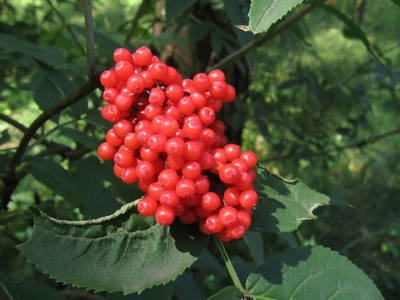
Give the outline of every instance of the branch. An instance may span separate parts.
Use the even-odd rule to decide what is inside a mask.
[[[223,59],[214,65],[208,68],[206,72],[208,72],[214,69],[225,69],[233,65],[236,61],[240,59],[258,47],[271,40],[300,20],[306,15],[316,8],[308,3],[306,6],[294,14],[285,19],[285,20],[276,26],[272,32],[268,32],[261,36],[259,36],[255,39],[241,48],[227,56]]]
[[[51,8],[55,13],[60,20],[63,25],[64,26],[66,27],[68,31],[76,45],[83,55],[85,55],[85,51],[79,41],[71,28],[66,22],[64,18],[60,13],[53,5],[51,1],[52,0],[46,0],[49,5]]]
[[[131,38],[137,26],[139,20],[143,14],[146,7],[150,2],[152,0],[143,0],[135,15],[133,20],[132,20],[130,28],[125,40],[124,44],[123,44],[125,48],[129,43]]]

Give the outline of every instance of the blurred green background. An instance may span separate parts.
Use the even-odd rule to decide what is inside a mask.
[[[327,2],[353,22],[353,27],[347,26],[333,14],[317,8],[267,42],[261,44],[245,56],[233,61],[225,69],[227,81],[237,88],[237,100],[225,107],[218,116],[226,122],[228,140],[241,144],[243,149],[256,151],[262,165],[286,178],[300,178],[312,188],[346,204],[341,206],[319,208],[316,212],[319,220],[306,222],[291,236],[264,235],[265,256],[286,248],[295,240],[298,245],[321,244],[345,255],[365,272],[377,285],[386,299],[400,299],[400,263],[400,153],[399,149],[400,117],[400,11],[395,1],[353,0]],[[95,151],[104,138],[110,124],[101,119],[100,110],[103,103],[100,89],[54,117],[38,130],[18,169],[21,179],[8,204],[8,210],[0,213],[0,273],[12,282],[31,278],[59,289],[65,296],[78,299],[96,295],[74,293],[37,272],[19,253],[14,246],[28,239],[32,229],[32,218],[27,206],[35,204],[51,215],[66,219],[93,218],[109,214],[125,203],[141,197],[141,192],[133,185],[122,184],[113,174],[111,164],[100,161]],[[0,5],[0,165],[2,180],[7,175],[3,172],[27,127],[44,111],[86,82],[86,61],[84,1],[21,0],[17,1],[4,0]],[[175,67],[186,78],[209,69],[257,38],[232,26],[247,24],[248,0],[158,1],[121,0],[115,1],[99,0],[92,3],[95,33],[96,68],[99,72],[113,65],[112,54],[116,48],[126,47],[132,51],[143,45],[147,46],[165,62]],[[194,273],[203,289],[212,290],[222,283],[217,278]],[[370,50],[357,37],[358,30],[362,30],[370,44]],[[186,299],[184,295],[175,295],[176,299]],[[303,5],[294,10],[294,15]]]

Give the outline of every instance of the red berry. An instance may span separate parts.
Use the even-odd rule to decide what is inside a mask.
[[[225,81],[225,76],[224,72],[218,69],[216,69],[209,72],[208,76],[211,82],[218,81]]]
[[[115,50],[113,54],[113,58],[116,63],[120,61],[125,60],[130,61],[131,59],[131,53],[128,49],[124,48],[119,48]]]
[[[230,206],[224,206],[219,212],[219,218],[221,222],[224,226],[231,226],[237,222],[238,220],[238,212],[234,207]]]
[[[174,189],[179,179],[179,177],[176,171],[172,169],[166,169],[162,171],[161,171],[159,175],[158,176],[158,180],[165,189]]]
[[[155,214],[158,207],[157,201],[155,199],[148,197],[147,197],[140,200],[137,206],[138,212],[143,216],[151,216]]]
[[[135,71],[134,67],[130,61],[124,60],[120,60],[122,61],[117,62],[115,66],[115,73],[120,80],[126,81]]]
[[[100,80],[101,84],[105,87],[115,87],[119,83],[119,79],[118,77],[113,70],[104,70],[100,76]]]
[[[114,161],[117,166],[124,168],[128,168],[132,166],[134,160],[133,157],[132,153],[126,150],[117,150],[119,151],[115,153],[114,157]]]
[[[210,86],[210,80],[207,74],[203,73],[197,73],[193,78],[193,86],[200,92],[204,92],[208,90]]]
[[[152,55],[153,57],[151,50],[144,46],[142,46],[135,51],[135,63],[138,65],[143,66],[149,66],[152,60]]]
[[[133,183],[137,181],[137,175],[136,177],[135,167],[130,167],[121,172],[120,177],[121,178],[123,182],[128,183]]]
[[[205,222],[205,226],[208,232],[209,231],[211,233],[217,233],[223,231],[225,228],[220,219],[218,215],[219,214],[213,214],[208,217],[207,218]]]
[[[168,74],[168,67],[165,63],[159,62],[155,62],[150,65],[149,69],[154,78],[158,80],[163,80]]]
[[[219,208],[221,204],[221,200],[219,196],[216,193],[212,192],[208,192],[204,194],[201,199],[201,206],[205,209],[209,211],[213,211]]]
[[[179,204],[180,200],[180,196],[173,190],[166,190],[160,194],[160,198],[159,200],[161,204],[170,207],[175,207]]]
[[[136,95],[138,95],[142,93],[145,88],[146,84],[146,83],[142,76],[138,74],[133,74],[128,78],[126,83],[128,88]]]
[[[139,179],[144,180],[148,180],[152,178],[154,176],[155,172],[154,167],[152,163],[148,161],[141,161],[136,167],[136,174]]]
[[[255,153],[251,151],[244,151],[240,156],[240,158],[246,161],[250,169],[256,165],[257,161],[257,157]]]
[[[181,179],[176,183],[175,190],[178,195],[183,198],[187,198],[192,196],[194,195],[196,191],[196,187],[192,179]]]
[[[104,160],[109,160],[113,159],[116,152],[117,152],[117,148],[110,146],[107,142],[103,142],[105,143],[100,144],[97,150],[99,157],[103,159]]]
[[[172,224],[175,218],[175,213],[173,209],[173,208],[166,206],[162,205],[158,207],[155,213],[155,217],[157,222],[162,225],[166,226]]]
[[[239,200],[241,206],[246,209],[253,209],[256,205],[258,200],[258,196],[256,192],[253,190],[246,190],[240,193]]]
[[[235,183],[238,179],[240,174],[237,168],[232,164],[229,163],[222,166],[219,171],[219,176],[221,180],[222,181],[227,184],[231,184]]]

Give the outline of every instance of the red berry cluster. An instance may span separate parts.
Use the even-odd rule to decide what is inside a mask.
[[[155,216],[157,222],[163,225],[170,225],[177,215],[186,224],[198,222],[201,231],[206,234],[216,233],[221,241],[225,242],[243,237],[251,222],[251,215],[259,197],[253,187],[256,174],[253,168],[257,161],[256,155],[250,151],[241,152],[240,146],[228,143],[224,134],[225,124],[215,118],[223,103],[234,100],[236,93],[235,89],[225,82],[225,74],[219,70],[213,70],[209,74],[199,73],[191,79],[185,79],[173,68],[160,61],[147,47],[141,47],[133,53],[123,47],[115,50],[113,57],[116,63],[113,69],[107,70],[101,74],[100,81],[104,87],[103,98],[107,103],[102,110],[102,118],[115,123],[107,133],[105,142],[98,147],[98,153],[101,158],[107,160],[114,159],[114,174],[128,184],[136,182],[140,189],[147,193],[139,202],[137,209],[142,216]]]

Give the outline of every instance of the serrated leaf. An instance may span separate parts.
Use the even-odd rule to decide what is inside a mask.
[[[56,290],[42,283],[36,281],[30,280],[15,283],[7,281],[0,273],[0,286],[3,290],[10,300],[61,300],[66,299],[59,294]]]
[[[137,200],[124,206],[112,215],[93,220],[81,221],[68,221],[58,220],[50,217],[36,208],[31,208],[34,215],[34,229],[30,238],[26,243],[17,247],[38,269],[65,284],[71,283],[75,286],[99,291],[120,292],[129,293],[140,292],[149,287],[166,283],[174,279],[195,261],[205,246],[207,237],[199,232],[198,228],[175,222],[170,226],[164,226],[157,224],[153,218],[146,218],[139,215],[134,208]]]
[[[279,20],[283,17],[292,9],[304,1],[305,0],[284,0],[286,1],[278,0],[252,0],[251,5],[248,16],[249,16],[249,27],[252,32],[256,34],[267,31],[270,27],[273,24]]]
[[[259,196],[259,200],[255,210],[252,216],[252,221],[251,230],[277,233],[286,232],[290,232],[296,229],[305,220],[315,219],[316,217],[313,213],[314,208],[324,205],[333,204],[333,201],[327,196],[313,190],[306,186],[303,182],[298,179],[289,181],[281,177],[270,172],[262,166],[256,166],[257,178],[254,184],[256,190]]]
[[[345,257],[327,248],[320,246],[310,246],[302,248],[298,248],[274,255],[267,260],[263,265],[253,271],[249,276],[246,283],[246,287],[247,295],[255,299],[298,299],[317,300],[321,299],[340,300],[356,299],[371,300],[383,299],[380,292],[369,278],[365,275],[363,271],[356,266]]]
[[[227,287],[226,287],[219,292],[208,298],[208,300],[242,300],[243,298],[243,296],[241,292],[237,287],[233,286],[229,286]]]

